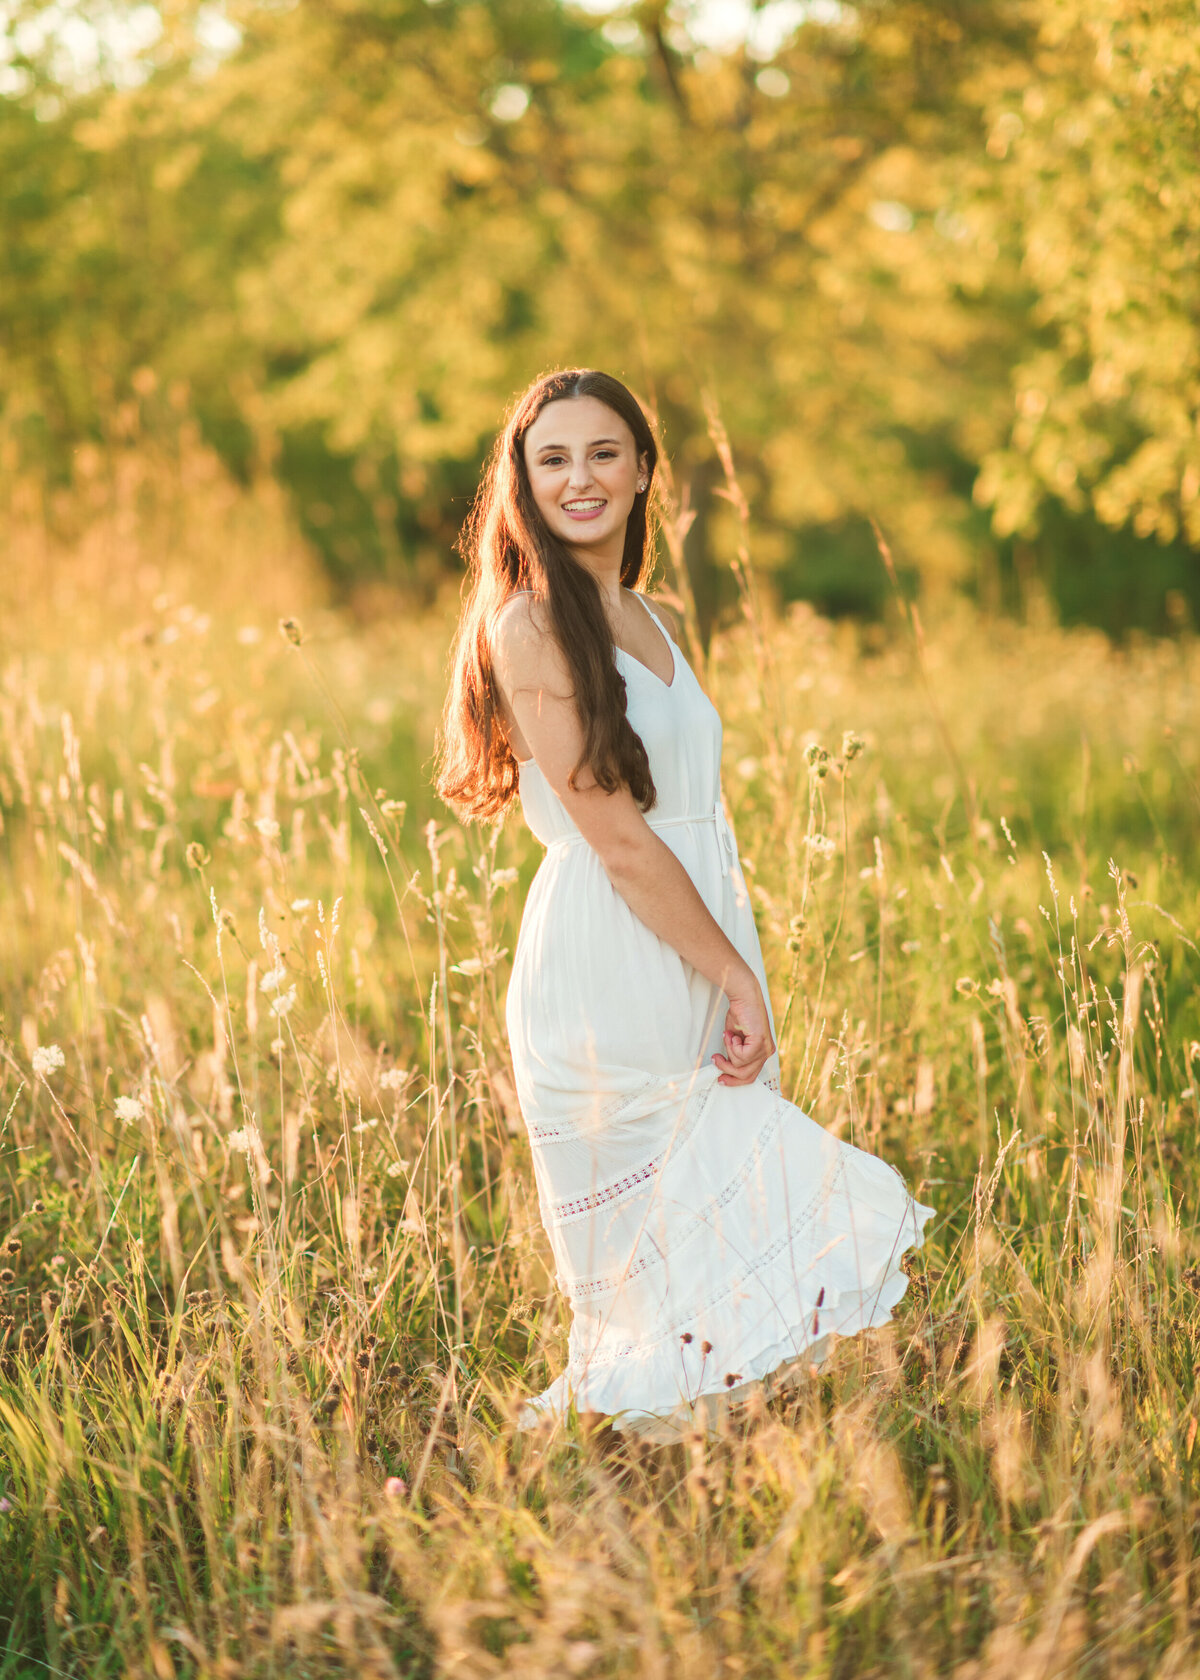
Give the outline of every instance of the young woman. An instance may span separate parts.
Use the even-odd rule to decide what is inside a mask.
[[[648,419],[626,386],[602,372],[575,369],[540,378],[516,403],[487,469],[463,544],[473,577],[454,649],[436,785],[441,796],[470,818],[496,819],[519,793],[526,823],[547,849],[526,901],[505,1008],[516,1086],[532,1149],[540,1209],[572,1320],[567,1370],[523,1409],[522,1424],[576,1411],[611,1418],[614,1428],[661,1436],[763,1382],[793,1379],[825,1356],[829,1338],[885,1322],[907,1285],[899,1261],[934,1210],[913,1202],[893,1167],[831,1136],[781,1094],[774,1028],[758,934],[720,788],[722,723],[664,622],[637,591],[648,564],[648,510],[658,452]]]

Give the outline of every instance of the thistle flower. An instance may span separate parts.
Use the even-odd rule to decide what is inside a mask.
[[[846,762],[850,762],[861,754],[865,749],[866,744],[862,737],[852,730],[848,730],[843,733],[842,748],[842,757]]]
[[[62,1069],[65,1065],[65,1055],[57,1044],[46,1046],[38,1046],[32,1053],[32,1066],[35,1077],[46,1080],[51,1073]]]

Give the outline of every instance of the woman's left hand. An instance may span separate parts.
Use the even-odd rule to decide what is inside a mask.
[[[743,989],[729,994],[729,1004],[724,1031],[725,1054],[713,1053],[712,1060],[720,1071],[719,1084],[732,1086],[752,1083],[776,1048],[771,1031],[767,1009],[758,983],[755,979]]]

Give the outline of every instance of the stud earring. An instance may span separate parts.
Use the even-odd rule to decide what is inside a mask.
[[[637,486],[638,493],[644,493],[647,487],[646,482],[639,482]]]

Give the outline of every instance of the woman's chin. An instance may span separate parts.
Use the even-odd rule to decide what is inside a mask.
[[[579,549],[598,549],[612,542],[619,533],[617,523],[611,520],[590,522],[582,521],[569,523],[557,532],[563,542],[571,547]]]

